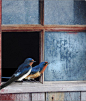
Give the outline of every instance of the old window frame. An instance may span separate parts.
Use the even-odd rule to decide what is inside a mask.
[[[22,92],[20,93],[27,92],[52,92],[67,91],[86,91],[86,81],[46,81],[48,82],[44,81],[44,74],[43,74],[40,79],[40,82],[30,83],[25,82],[21,83],[12,83],[12,85],[10,85],[7,87],[1,90],[0,93],[17,93]],[[1,32],[14,32],[12,31],[19,32],[36,32],[34,31],[40,32],[40,47],[41,45],[40,50],[40,62],[43,61],[44,61],[44,36],[45,32],[49,31],[48,32],[54,31],[53,32],[80,32],[84,31],[85,33],[86,29],[86,25],[44,25],[44,0],[39,0],[40,10],[40,24],[36,25],[1,25]],[[1,0],[0,0],[0,4],[1,4]]]

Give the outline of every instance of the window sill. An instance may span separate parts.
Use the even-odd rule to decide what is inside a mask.
[[[10,85],[7,87],[6,87],[0,91],[0,94],[9,93],[22,93],[26,92],[24,93],[29,92],[27,93],[36,92],[54,92],[69,91],[86,91],[86,81],[60,81],[58,82],[44,82],[44,84],[43,84],[39,82],[33,82],[29,83],[27,82],[19,83],[15,83],[15,82]]]

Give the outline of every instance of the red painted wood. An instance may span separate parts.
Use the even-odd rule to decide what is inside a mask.
[[[0,94],[0,101],[31,101],[32,97],[32,95],[28,93],[20,94],[21,93],[17,94]]]
[[[0,101],[14,101],[15,99],[15,98],[14,94],[0,94]]]
[[[1,7],[2,1],[0,0],[0,85],[1,83],[1,10],[2,12]]]

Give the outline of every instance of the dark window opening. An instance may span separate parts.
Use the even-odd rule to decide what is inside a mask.
[[[32,58],[37,62],[32,65],[34,66],[39,64],[39,32],[3,32],[2,35],[2,77],[11,77],[16,70],[17,70],[18,66],[22,64],[26,58]],[[2,81],[6,81],[9,79],[2,79]],[[38,81],[39,79],[40,78],[35,79]]]

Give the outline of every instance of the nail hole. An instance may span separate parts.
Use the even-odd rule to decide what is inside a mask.
[[[54,98],[55,97],[52,97],[52,101]]]

